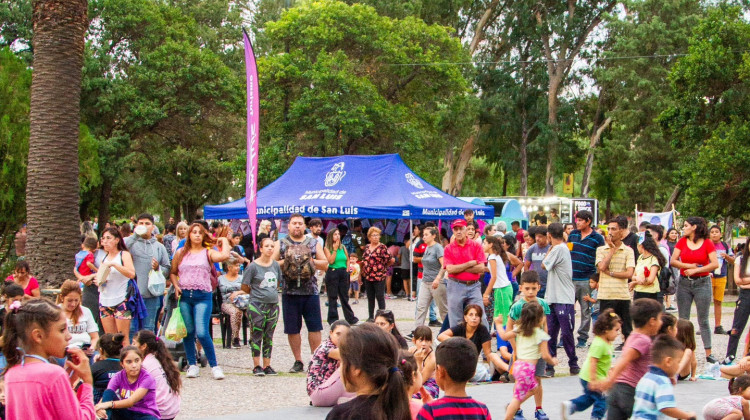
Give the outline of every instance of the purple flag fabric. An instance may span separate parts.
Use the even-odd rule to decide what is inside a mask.
[[[248,216],[254,243],[257,236],[256,232],[257,228],[257,186],[258,164],[259,142],[259,109],[260,103],[257,68],[257,64],[251,42],[246,31],[243,30],[243,36],[245,51],[247,90],[247,146],[246,179],[246,194],[245,199]],[[255,244],[257,250],[260,244]]]

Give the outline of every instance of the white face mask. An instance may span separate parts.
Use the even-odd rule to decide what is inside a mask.
[[[144,237],[143,236],[147,235],[148,231],[148,229],[146,226],[142,225],[139,225],[135,227],[134,232],[136,235],[140,236]]]

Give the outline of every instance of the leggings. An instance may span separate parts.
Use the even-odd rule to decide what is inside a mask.
[[[225,314],[229,315],[232,334],[233,339],[239,339],[239,331],[242,324],[243,310],[240,309],[232,303],[226,302],[221,304],[221,311]]]
[[[378,305],[378,309],[386,309],[385,300],[385,281],[370,281],[366,279],[363,282],[368,301],[368,319],[374,319],[375,300],[377,299]]]
[[[356,394],[347,392],[340,375],[340,367],[327,379],[322,383],[309,395],[313,406],[320,407],[331,407],[337,404],[338,400],[343,397],[349,398],[357,396]]]
[[[124,408],[120,409],[110,409],[106,410],[108,420],[158,420],[158,417]],[[109,390],[104,391],[101,402],[119,401],[119,399],[114,391],[107,389]]]
[[[279,307],[278,303],[263,303],[251,301],[248,306],[248,313],[250,317],[252,325],[251,341],[252,351],[252,357],[260,357],[262,348],[262,357],[270,359],[273,347],[273,335],[277,324],[279,312]]]

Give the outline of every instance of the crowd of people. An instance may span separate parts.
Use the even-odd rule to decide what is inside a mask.
[[[737,254],[722,240],[721,229],[696,216],[685,219],[681,232],[645,222],[633,233],[625,216],[614,217],[603,227],[595,226],[593,213],[580,210],[571,225],[539,218],[525,231],[518,222],[480,225],[469,210],[463,219],[452,220],[448,230],[431,222],[417,225],[401,242],[383,243],[383,231],[374,225],[364,229],[359,219],[323,230],[323,221],[295,214],[288,218],[284,235],[268,221],[261,221],[257,238],[250,238],[222,223],[169,221],[160,235],[152,215],[145,213],[120,226],[104,226],[99,238],[91,225],[82,226],[81,251],[74,257],[73,279],[62,284],[56,304],[40,296],[40,287],[28,263],[21,259],[3,289],[3,358],[7,418],[26,418],[31,408],[33,418],[174,418],[180,411],[181,375],[159,332],[167,292],[176,297],[188,335],[183,339],[188,379],[200,376],[199,357],[205,355],[214,379],[224,379],[211,336],[213,305],[227,316],[233,347],[238,349],[243,317],[252,329],[250,344],[255,376],[277,375],[271,364],[274,332],[280,316],[295,361],[289,373],[307,373],[307,390],[312,406],[332,407],[328,419],[377,419],[490,418],[488,407],[466,395],[466,383],[487,381],[514,382],[513,397],[506,408],[505,419],[523,420],[522,404],[533,397],[534,419],[549,419],[543,407],[542,380],[555,375],[558,347],[566,351],[569,374],[579,376],[583,394],[562,404],[562,419],[593,406],[591,419],[695,418],[696,414],[677,409],[672,389],[680,380],[697,380],[696,337],[690,314],[695,301],[700,338],[708,363],[718,363],[712,352],[712,334],[726,334],[721,323],[721,307],[731,265],[740,293],[721,372],[732,379],[729,395],[707,402],[704,418],[750,419],[746,394],[750,397],[750,341],[739,360],[734,360],[750,311],[746,292],[750,291],[747,242]],[[404,298],[415,303],[415,325],[403,335],[386,301],[397,298],[399,288]],[[367,300],[366,322],[361,321],[354,309],[363,293]],[[303,323],[312,355],[306,368],[302,351]],[[323,342],[322,293],[331,333]],[[580,364],[575,348],[589,349]],[[709,322],[711,302],[715,305],[713,331]],[[162,278],[166,288],[156,287]]]

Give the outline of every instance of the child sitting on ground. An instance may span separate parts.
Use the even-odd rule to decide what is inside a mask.
[[[361,268],[357,261],[358,261],[358,256],[355,254],[349,254],[349,263],[350,283],[350,290],[353,295],[354,299],[353,304],[359,304],[360,286],[361,285],[360,276]]]
[[[108,333],[101,336],[97,343],[97,349],[100,353],[99,360],[92,365],[94,404],[99,403],[103,394],[106,390],[110,380],[123,369],[119,360],[119,355],[123,347],[124,335],[118,333],[116,334]]]
[[[748,402],[750,398],[750,375],[744,374],[735,378],[731,395],[723,397],[716,398],[712,400],[704,406],[703,413],[704,420],[750,420],[750,406]]]
[[[589,349],[588,355],[579,374],[584,394],[575,399],[562,402],[562,420],[567,420],[569,415],[588,409],[592,404],[594,407],[591,414],[591,419],[603,419],[606,412],[606,398],[601,391],[601,381],[607,379],[607,373],[611,367],[614,352],[613,343],[620,333],[622,321],[616,313],[610,308],[605,310],[597,320],[593,327],[594,338]]]
[[[413,332],[413,336],[412,341],[414,346],[409,349],[409,353],[413,355],[420,370],[422,380],[421,384],[432,399],[439,397],[439,388],[434,376],[435,370],[435,354],[432,349],[433,338],[432,337],[432,330],[428,327],[423,325],[416,328]],[[413,398],[422,399],[427,396],[417,394]]]
[[[679,368],[677,378],[679,380],[684,380],[689,378],[690,381],[697,381],[697,362],[695,354],[696,344],[694,327],[691,321],[680,319],[677,322],[677,330],[675,338],[685,346],[684,354],[679,364]]]
[[[397,365],[404,379],[406,393],[409,399],[409,404],[412,420],[416,419],[418,414],[424,404],[434,400],[421,384],[423,382],[420,370],[417,361],[411,353],[404,350],[400,350],[399,355],[399,359]],[[417,397],[417,395],[424,395],[426,398]]]
[[[454,337],[441,342],[436,349],[436,380],[439,386],[445,393],[444,397],[425,404],[419,412],[417,419],[422,420],[468,418],[479,420],[484,419],[491,419],[490,412],[486,405],[469,397],[466,392],[466,384],[474,375],[478,353],[474,344],[468,339],[461,337]]]
[[[156,400],[156,382],[142,367],[143,355],[136,346],[127,346],[120,352],[120,363],[123,369],[111,379],[101,401],[95,406],[97,417],[112,419],[114,415],[118,418],[136,418],[140,420],[155,420],[160,418],[160,413]]]
[[[634,328],[624,344],[622,354],[613,368],[609,373],[608,378],[600,390],[605,391],[611,389],[607,396],[608,419],[629,419],[633,412],[633,405],[636,393],[635,389],[639,381],[648,371],[650,362],[652,338],[656,335],[661,326],[662,305],[654,299],[636,299],[630,307],[630,314]]]
[[[652,363],[647,374],[640,379],[636,388],[632,420],[649,420],[666,416],[678,419],[695,419],[697,414],[679,409],[676,405],[672,380],[679,370],[679,364],[684,352],[684,346],[676,339],[668,335],[660,335],[654,340],[651,350]],[[638,300],[650,300],[659,303],[651,298],[644,298]]]
[[[501,328],[497,331],[504,340],[515,339],[515,351],[516,359],[513,365],[512,371],[515,378],[515,383],[513,393],[513,398],[507,408],[505,419],[512,420],[522,405],[529,397],[537,395],[540,391],[536,377],[536,368],[539,358],[544,359],[550,366],[554,366],[558,363],[556,358],[550,355],[547,342],[551,337],[542,329],[545,319],[545,315],[541,305],[536,302],[530,302],[523,306],[518,324],[511,332]]]

